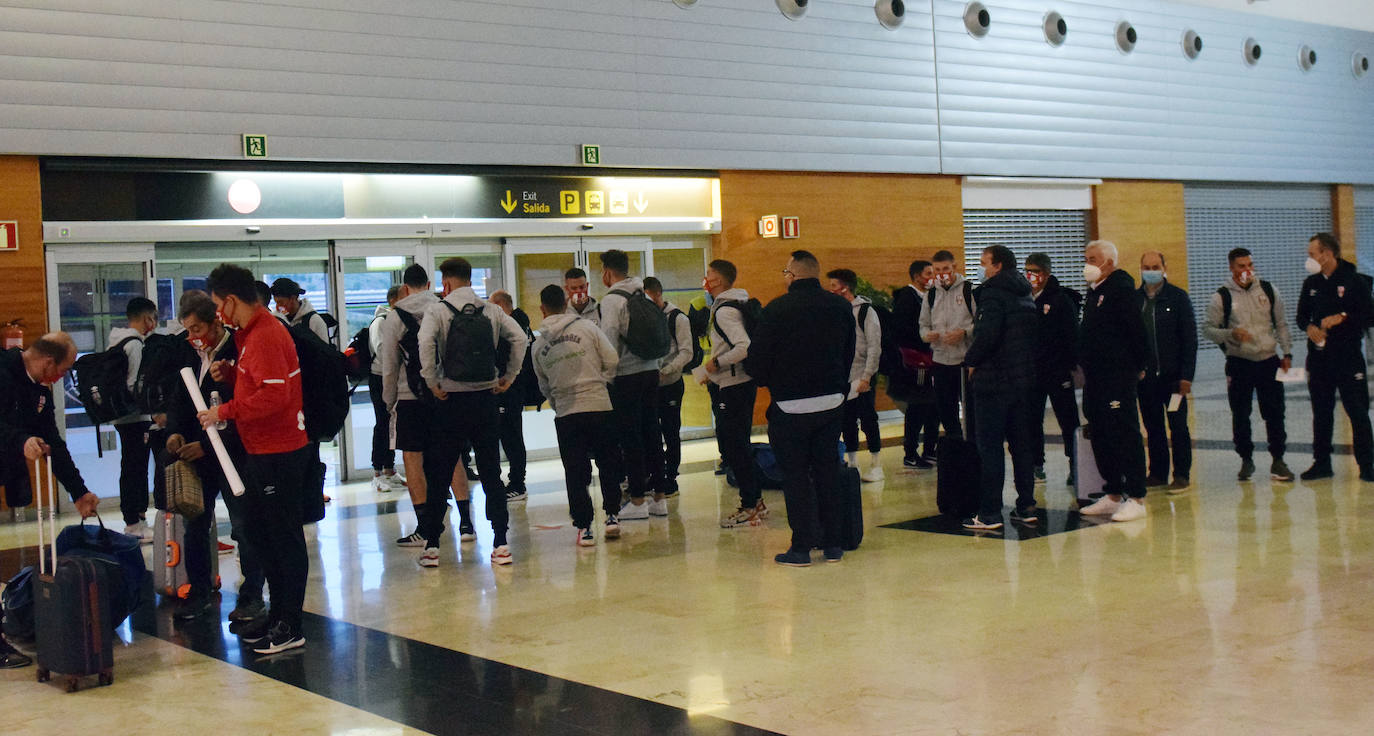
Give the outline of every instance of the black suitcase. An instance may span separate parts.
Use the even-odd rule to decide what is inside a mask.
[[[941,514],[960,519],[976,516],[980,503],[979,490],[981,475],[981,464],[975,443],[965,437],[947,435],[940,438],[937,445],[937,506]],[[966,395],[961,395],[961,401],[965,409],[963,425],[965,432],[969,432],[971,419]],[[963,372],[961,367],[961,394],[966,394],[967,390]]]
[[[113,629],[109,599],[121,573],[116,566],[91,557],[70,556],[56,557],[55,488],[50,462],[46,466],[46,490],[39,488],[39,509],[40,563],[34,598],[34,616],[37,656],[37,681],[46,683],[54,673],[65,676],[67,692],[77,691],[81,677],[96,675],[101,686],[113,683]],[[44,492],[48,503],[48,531],[51,539],[49,548],[44,550],[43,521]]]
[[[841,546],[846,551],[856,550],[861,544],[864,532],[860,473],[857,468],[845,466],[839,470],[839,504],[841,524]]]

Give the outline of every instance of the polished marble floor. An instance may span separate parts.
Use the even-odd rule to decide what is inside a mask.
[[[783,569],[770,560],[789,540],[780,493],[765,494],[776,514],[763,527],[721,531],[715,521],[733,503],[732,490],[709,471],[715,448],[709,440],[687,446],[683,492],[668,518],[626,523],[623,539],[575,548],[555,462],[532,464],[530,499],[511,508],[515,566],[492,569],[489,529],[472,545],[446,540],[438,570],[422,570],[393,540],[411,527],[410,505],[355,484],[338,488],[327,518],[312,529],[307,652],[263,663],[237,647],[224,626],[175,627],[162,608],[123,631],[113,686],[72,694],[33,681],[33,668],[0,673],[0,733],[402,733],[1175,734],[1352,734],[1374,730],[1374,530],[1362,520],[1374,510],[1347,454],[1336,457],[1337,478],[1315,483],[1238,482],[1222,383],[1203,378],[1192,410],[1197,444],[1193,491],[1180,495],[1150,494],[1146,521],[1075,528],[1033,539],[980,538],[889,527],[935,515],[935,474],[902,472],[899,449],[884,450],[885,482],[864,485],[866,533],[862,547],[839,564]],[[1289,392],[1290,466],[1305,469],[1311,429],[1304,388]],[[1055,445],[1039,501],[1069,521],[1064,458]],[[0,560],[16,560],[35,533],[31,524],[0,524]],[[222,558],[227,592],[238,574],[231,558]]]

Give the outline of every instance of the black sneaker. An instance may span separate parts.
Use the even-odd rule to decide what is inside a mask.
[[[460,541],[465,542],[475,541],[477,537],[475,533],[475,529],[473,523],[470,521],[460,522],[459,529]]]
[[[1046,475],[1043,466],[1035,466],[1033,473],[1035,482],[1046,482]]]
[[[212,595],[197,595],[188,598],[180,603],[174,615],[175,620],[186,621],[194,620],[213,611],[219,611],[217,602]]]
[[[235,607],[228,615],[228,620],[232,622],[248,622],[264,618],[268,612],[264,603],[260,598],[248,598],[240,597]]]
[[[478,482],[480,478],[477,472],[470,466],[464,464],[464,469],[467,480],[471,482]]]
[[[1010,517],[1011,521],[1026,524],[1035,524],[1038,520],[1038,510],[1036,506],[1032,505],[1023,509],[1018,508],[1011,513]]]
[[[937,451],[933,448],[929,448],[922,454],[922,458],[933,465],[933,464],[937,462],[938,456]]]
[[[32,659],[11,647],[0,638],[0,669],[15,669],[24,667],[32,664]]]
[[[1237,475],[1237,480],[1242,482],[1251,480],[1255,470],[1255,464],[1251,458],[1244,458],[1240,469]]]
[[[396,540],[396,545],[402,547],[424,547],[426,539],[417,531]]]
[[[923,457],[917,456],[903,459],[903,466],[910,469],[921,470],[928,470],[933,467],[932,463]]]
[[[723,458],[718,461],[713,474],[717,475],[723,475],[727,473],[728,467],[726,463]]]
[[[523,485],[508,485],[505,495],[507,503],[523,501],[527,499],[527,491]]]
[[[823,556],[827,563],[836,563],[841,562],[844,554],[843,549],[839,547],[828,547],[823,549]]]
[[[810,550],[802,549],[790,548],[787,552],[781,553],[775,556],[775,562],[780,565],[795,567],[803,567],[811,565]]]
[[[265,655],[275,654],[305,646],[305,638],[301,633],[293,631],[285,622],[280,621],[271,628],[270,636],[252,649],[256,654]]]
[[[1289,482],[1293,481],[1295,476],[1283,460],[1276,460],[1271,463],[1270,476],[1272,480],[1284,482]]]
[[[1070,488],[1076,488],[1076,478],[1073,470],[1070,468],[1066,481],[1066,486]]]
[[[236,633],[242,643],[251,647],[258,646],[269,639],[271,627],[266,617],[245,623],[237,627],[231,626],[231,633]],[[234,628],[239,629],[234,632]]]
[[[1368,467],[1363,467],[1359,473],[1359,479],[1364,482],[1374,482],[1374,468]]]
[[[1334,477],[1333,470],[1329,462],[1316,462],[1307,470],[1303,472],[1300,476],[1302,480],[1306,481],[1330,478]]]
[[[1146,480],[1146,488],[1155,488],[1168,486],[1169,482],[1166,477],[1148,476]]]

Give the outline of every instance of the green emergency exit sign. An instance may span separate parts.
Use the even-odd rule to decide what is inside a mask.
[[[243,156],[246,158],[267,158],[267,137],[264,135],[242,134],[242,144]]]
[[[581,160],[583,165],[600,165],[601,161],[599,145],[584,144],[580,146]]]

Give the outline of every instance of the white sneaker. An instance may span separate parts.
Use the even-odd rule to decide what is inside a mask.
[[[390,475],[385,475],[381,476],[390,487],[391,491],[402,491],[407,490],[408,486],[404,478],[398,474],[394,474]]]
[[[439,566],[439,550],[435,547],[429,547],[424,549],[419,558],[418,562],[421,567],[434,568]]]
[[[154,536],[152,531],[144,522],[138,522],[125,527],[124,534],[139,538],[141,544],[152,544],[154,540]]]
[[[510,549],[508,545],[502,545],[495,548],[491,554],[491,563],[494,565],[509,565],[513,563],[513,558]]]
[[[392,484],[383,476],[374,476],[371,482],[371,491],[378,493],[388,493],[394,490]]]
[[[617,516],[621,520],[638,520],[647,519],[649,515],[649,501],[638,504],[630,501],[624,504]]]
[[[1105,495],[1094,503],[1079,510],[1079,514],[1083,516],[1110,516],[1116,513],[1121,506],[1123,502],[1114,501],[1109,495]]]
[[[1111,517],[1112,522],[1125,522],[1143,519],[1147,516],[1146,508],[1140,500],[1134,499],[1129,499],[1124,501]]]
[[[648,514],[652,516],[661,517],[665,517],[669,515],[668,506],[666,498],[665,499],[649,500],[645,504],[648,508]]]
[[[874,463],[869,470],[861,474],[861,481],[868,483],[881,482],[884,478],[884,471],[880,464]]]
[[[595,537],[590,528],[577,528],[576,540],[577,545],[581,547],[593,547],[596,543]]]

